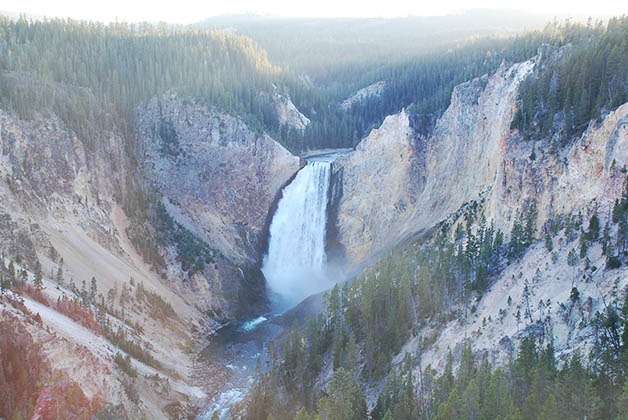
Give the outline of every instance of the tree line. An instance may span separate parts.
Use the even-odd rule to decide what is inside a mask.
[[[596,24],[566,24],[556,31],[555,42],[543,52],[534,72],[522,84],[519,91],[519,106],[512,123],[512,127],[519,129],[525,139],[538,140],[552,138],[556,146],[560,146],[581,135],[587,129],[590,120],[600,121],[608,113],[628,101],[628,16],[611,18],[605,27],[600,21]]]

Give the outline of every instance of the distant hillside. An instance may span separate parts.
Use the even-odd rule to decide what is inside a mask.
[[[478,37],[499,35],[503,36],[514,35],[526,29],[540,29],[552,17],[540,14],[533,14],[502,10],[477,9],[444,16],[416,16],[389,19],[381,18],[364,19],[354,18],[284,18],[250,15],[220,16],[204,20],[195,26],[210,29],[225,29],[252,37],[268,52],[271,59],[298,72],[303,72],[316,79],[324,79],[339,68],[366,62],[383,62],[439,49]]]

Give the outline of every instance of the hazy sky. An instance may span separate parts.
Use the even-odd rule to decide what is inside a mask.
[[[451,13],[464,8],[502,8],[507,7],[534,12],[564,15],[618,15],[628,13],[628,1],[614,0],[523,0],[517,3],[500,0],[443,0],[438,2],[421,0],[392,0],[373,2],[366,0],[318,0],[312,1],[292,0],[103,0],[1,0],[0,11],[20,12],[51,17],[57,16],[91,20],[111,21],[116,19],[126,21],[165,21],[173,23],[193,23],[210,16],[250,12],[268,15],[283,16],[318,17],[390,17],[414,15],[439,15]]]

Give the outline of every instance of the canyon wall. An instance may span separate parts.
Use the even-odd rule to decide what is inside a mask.
[[[169,212],[175,219],[236,263],[254,265],[259,258],[259,241],[271,206],[281,188],[300,168],[299,159],[267,135],[255,133],[240,120],[227,114],[211,110],[204,106],[171,95],[153,99],[139,111],[138,128],[144,151],[143,165],[148,181],[157,189]]]
[[[493,75],[478,78],[455,87],[449,108],[438,121],[432,134],[427,139],[416,135],[405,112],[387,117],[383,124],[362,140],[353,153],[340,157],[334,165],[334,190],[341,192],[333,195],[333,229],[336,233],[335,238],[350,267],[359,266],[403,239],[430,228],[460,208],[464,203],[485,199],[485,216],[505,232],[509,232],[517,212],[533,202],[537,208],[537,227],[555,215],[568,214],[577,209],[590,207],[595,201],[599,210],[608,213],[610,205],[618,195],[623,181],[617,174],[628,162],[626,139],[628,105],[623,106],[606,116],[602,123],[592,125],[582,136],[556,153],[549,153],[550,141],[526,142],[510,126],[516,106],[517,89],[521,81],[534,67],[532,60],[508,67],[504,65]],[[530,159],[534,147],[536,159]]]
[[[502,65],[498,71],[459,85],[453,91],[450,106],[438,121],[432,134],[428,138],[417,136],[406,112],[390,116],[357,146],[356,151],[338,159],[334,166],[331,214],[334,234],[332,252],[344,259],[349,273],[369,264],[385,251],[438,225],[442,221],[455,222],[465,204],[473,204],[486,219],[504,232],[507,241],[516,216],[534,204],[536,211],[537,239],[542,236],[547,222],[560,216],[581,214],[586,228],[590,217],[597,214],[603,227],[610,218],[615,200],[621,196],[628,165],[628,103],[608,113],[598,122],[592,121],[582,136],[558,148],[553,138],[527,141],[510,126],[516,108],[517,90],[521,81],[534,67],[535,59],[510,66]],[[626,267],[606,271],[605,257],[599,244],[592,246],[585,257],[569,263],[569,254],[579,255],[579,242],[560,233],[553,240],[553,252],[549,252],[540,240],[520,259],[516,259],[492,278],[489,290],[474,297],[471,314],[466,306],[451,307],[451,319],[443,324],[432,321],[409,341],[394,362],[401,363],[405,352],[422,353],[422,366],[443,367],[449,349],[458,357],[464,340],[471,340],[474,350],[485,354],[495,363],[504,363],[515,353],[520,340],[533,333],[542,343],[553,342],[559,359],[565,361],[577,350],[586,355],[596,339],[594,318],[613,302],[624,300],[628,284]],[[519,322],[516,312],[524,313],[527,304],[532,306],[529,317]],[[580,291],[580,298],[574,301],[570,294],[574,286]]]
[[[192,415],[229,377],[226,367],[197,361],[198,349],[222,323],[266,310],[265,281],[259,269],[270,214],[283,186],[300,169],[300,161],[267,135],[256,134],[242,120],[170,95],[154,99],[138,109],[137,142],[132,143],[111,132],[96,132],[93,138],[78,138],[59,117],[38,115],[28,122],[0,109],[0,276],[4,279],[17,275],[31,288],[38,271],[42,270],[42,297],[36,292],[0,293],[0,320],[24,328],[36,343],[41,343],[45,361],[79,386],[89,400],[108,402],[115,418],[149,415],[154,418],[169,418],[173,415]],[[176,244],[158,240],[168,235],[155,224],[151,202],[160,201],[171,218],[212,248],[212,263],[194,272],[184,270]],[[92,303],[99,302],[98,324],[109,329],[107,333],[92,325],[91,329],[57,308],[57,299],[86,300],[87,289]],[[141,374],[132,384],[115,357],[130,350],[124,339],[138,345],[128,365]],[[162,262],[149,258],[150,247],[137,247],[138,236],[159,253]],[[133,218],[123,210],[127,204],[136,213]],[[129,398],[142,400],[141,411]]]
[[[437,123],[432,135],[426,139],[417,136],[405,111],[388,117],[378,129],[372,131],[356,148],[355,152],[342,157],[335,163],[335,179],[342,179],[341,185],[335,187],[342,190],[342,195],[335,201],[337,240],[344,249],[349,266],[357,266],[409,236],[429,228],[468,201],[478,198],[481,193],[496,183],[502,157],[504,140],[510,135],[510,126],[519,83],[533,68],[534,63],[530,61],[510,67],[503,65],[494,75],[478,78],[455,87],[449,107]]]

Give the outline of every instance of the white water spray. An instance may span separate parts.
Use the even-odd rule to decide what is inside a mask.
[[[268,254],[264,257],[262,270],[270,288],[272,300],[276,310],[282,311],[298,303],[309,295],[322,291],[332,285],[325,272],[327,259],[325,251],[328,197],[332,157],[311,160],[299,171],[295,178],[283,191],[283,195],[271,222]]]

